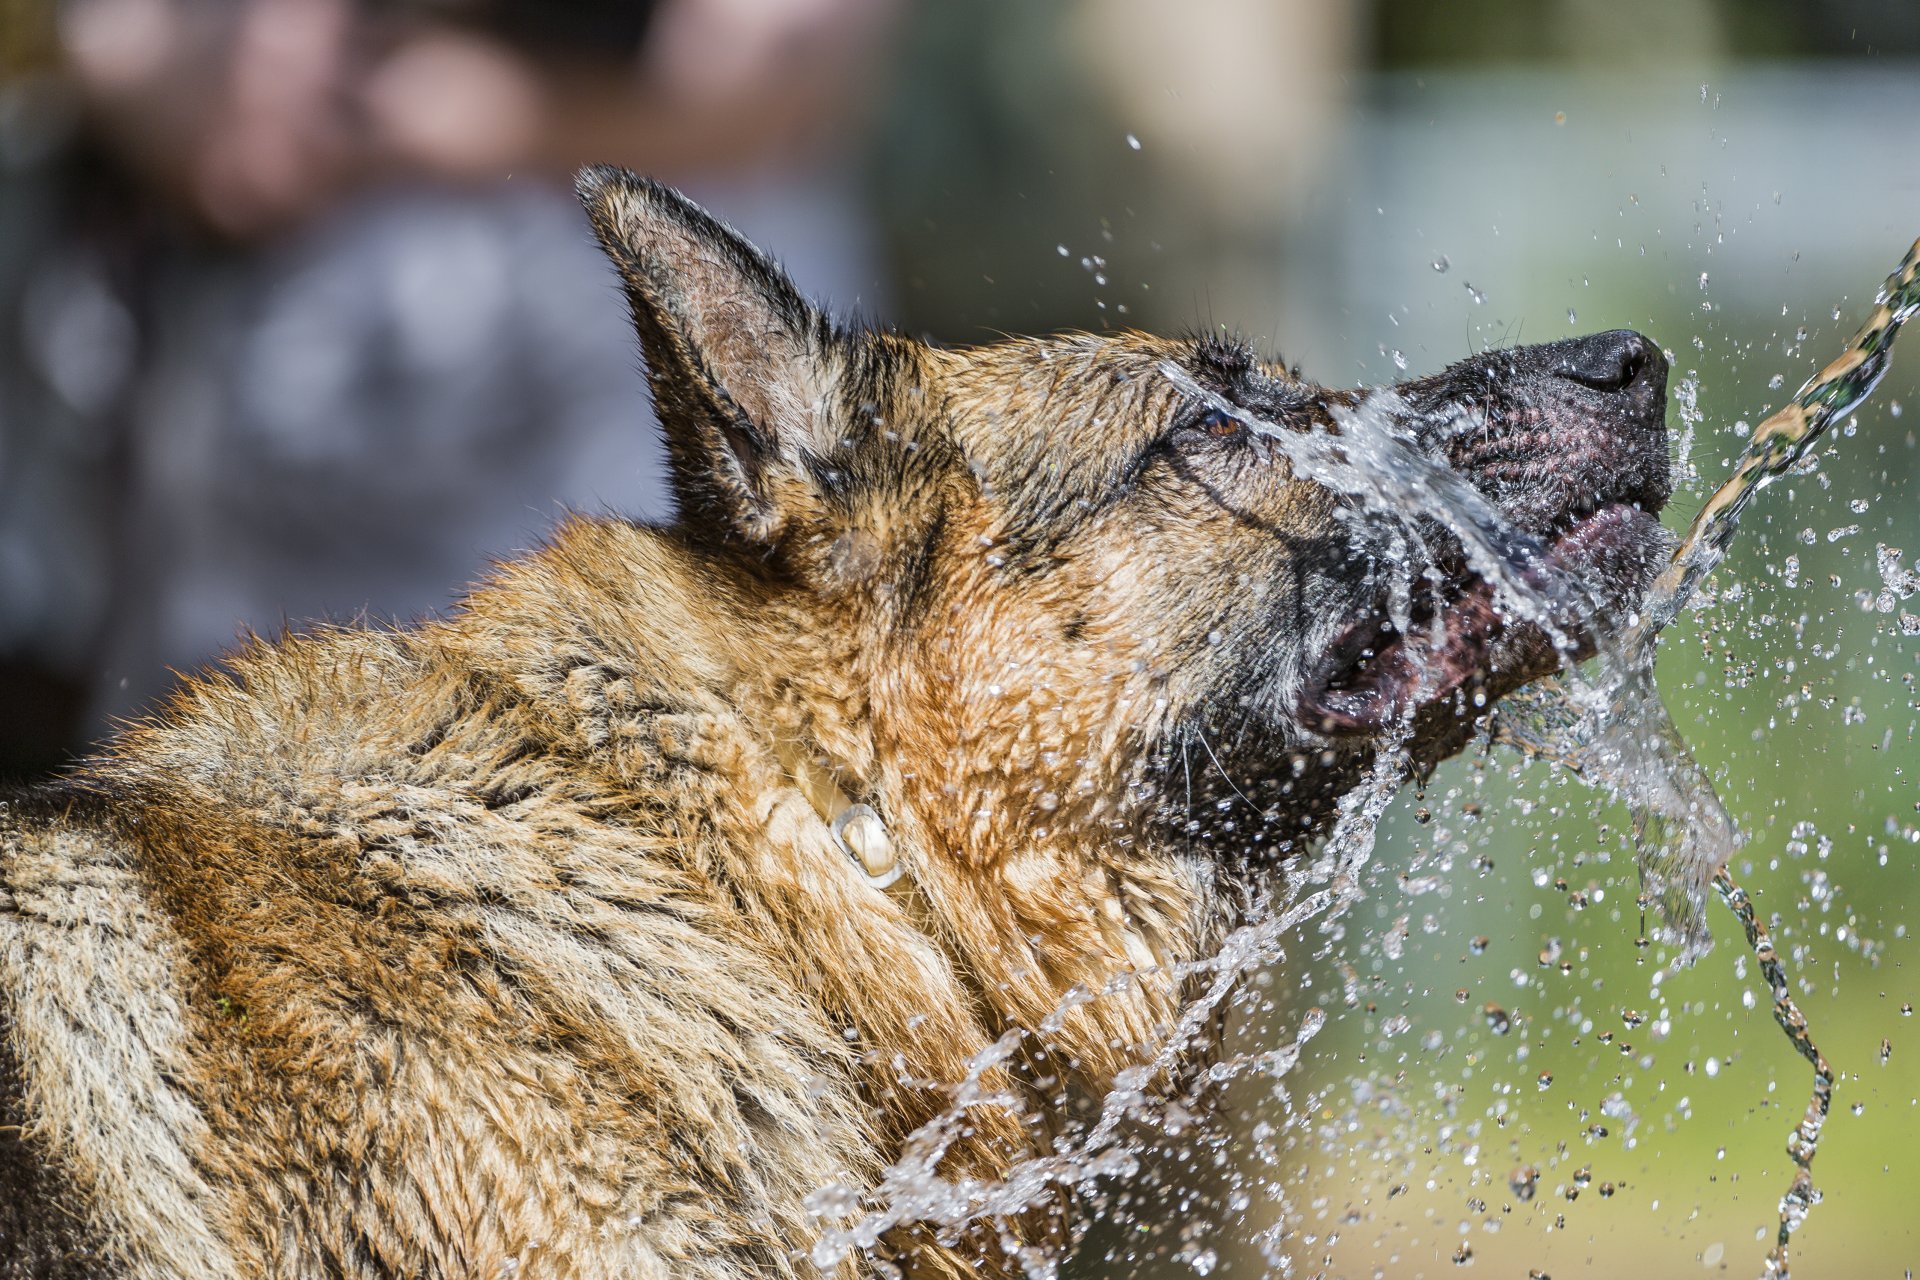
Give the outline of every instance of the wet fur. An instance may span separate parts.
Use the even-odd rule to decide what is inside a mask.
[[[1155,1044],[1179,997],[1165,966],[1200,954],[1231,920],[1239,885],[1307,837],[1366,750],[1324,742],[1284,713],[1312,629],[1365,593],[1330,497],[1274,462],[1180,435],[1193,410],[1157,370],[1173,359],[1262,412],[1325,419],[1296,381],[1229,346],[1130,335],[1022,340],[960,353],[831,325],[752,249],[663,188],[603,170],[583,179],[587,207],[632,296],[683,509],[671,528],[581,518],[477,589],[451,617],[409,630],[323,630],[250,645],[51,787],[0,812],[0,1277],[776,1276],[801,1275],[822,1223],[807,1198],[828,1183],[869,1186],[912,1131],[944,1112],[973,1059],[1013,1028],[1027,1034],[982,1084],[1025,1097],[1038,1129],[999,1105],[974,1106],[939,1169],[948,1177],[997,1175]],[[885,816],[914,891],[883,894],[856,874],[780,761],[781,746],[812,756]],[[1255,793],[1261,835],[1232,850],[1197,849],[1179,833],[1200,748]],[[844,1268],[865,1275],[884,1257],[919,1275],[992,1275],[1012,1265],[995,1242],[901,1231]],[[1057,1235],[1058,1215],[1040,1215],[1015,1234]],[[1199,798],[1224,785],[1220,770],[1200,770]],[[1458,746],[1451,714],[1432,750]]]

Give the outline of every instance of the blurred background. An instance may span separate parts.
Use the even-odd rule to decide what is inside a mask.
[[[1062,327],[1236,331],[1330,384],[1393,380],[1488,346],[1631,325],[1671,353],[1685,522],[1761,415],[1836,351],[1920,226],[1920,5],[1900,0],[75,0],[0,0],[0,777],[50,770],[243,634],[319,619],[406,619],[442,608],[493,559],[536,543],[563,508],[666,517],[659,449],[621,304],[566,188],[575,165],[615,161],[682,184],[836,306],[950,343]],[[1790,1167],[1782,1146],[1809,1087],[1726,920],[1715,953],[1656,987],[1660,948],[1641,948],[1622,818],[1565,775],[1495,755],[1454,761],[1389,819],[1369,895],[1335,939],[1309,937],[1236,1035],[1246,1048],[1284,1040],[1308,1006],[1331,1018],[1287,1079],[1238,1082],[1221,1124],[1166,1140],[1137,1182],[1108,1194],[1073,1274],[1571,1275],[1757,1273]],[[1805,1274],[1905,1275],[1920,1256],[1920,1038],[1910,914],[1920,902],[1919,607],[1920,349],[1811,465],[1761,499],[1709,602],[1668,633],[1659,675],[1676,718],[1751,838],[1739,867],[1794,967],[1811,1025],[1841,1077],[1798,1258]]]

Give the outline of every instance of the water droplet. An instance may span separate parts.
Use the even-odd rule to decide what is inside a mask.
[[[1578,324],[1576,310],[1570,306],[1567,311],[1567,318],[1570,326],[1574,326]]]
[[[1477,289],[1469,282],[1462,282],[1465,288],[1475,305],[1484,305],[1487,301],[1486,293]]]
[[[1534,1165],[1524,1165],[1514,1169],[1509,1178],[1509,1185],[1516,1198],[1523,1202],[1531,1201],[1536,1194],[1540,1170]]]
[[[1449,258],[1445,255],[1440,255],[1431,262],[1432,269],[1437,273],[1443,274],[1449,270],[1451,265]]]
[[[1135,134],[1130,133],[1126,135],[1126,143],[1132,150],[1137,151],[1141,150],[1141,143]]]
[[[805,1198],[804,1206],[808,1213],[816,1217],[842,1217],[859,1209],[860,1198],[857,1191],[843,1183],[835,1182],[821,1187]]]
[[[1511,1018],[1507,1011],[1494,1002],[1488,1002],[1483,1009],[1483,1014],[1490,1029],[1497,1035],[1505,1035],[1511,1028]]]

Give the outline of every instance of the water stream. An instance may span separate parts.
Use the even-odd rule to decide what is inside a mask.
[[[1633,816],[1632,836],[1642,883],[1641,905],[1656,910],[1658,931],[1681,948],[1676,964],[1696,958],[1710,943],[1703,916],[1708,887],[1732,909],[1769,989],[1774,1016],[1794,1048],[1814,1069],[1808,1108],[1786,1144],[1796,1170],[1779,1206],[1778,1228],[1762,1274],[1784,1280],[1790,1273],[1789,1241],[1819,1197],[1810,1173],[1830,1106],[1834,1076],[1792,995],[1788,977],[1749,896],[1729,871],[1741,838],[1702,767],[1692,758],[1659,697],[1653,678],[1653,644],[1725,557],[1748,503],[1774,480],[1793,469],[1828,429],[1851,413],[1883,378],[1897,333],[1920,311],[1920,241],[1916,241],[1876,295],[1874,309],[1840,354],[1755,429],[1732,473],[1706,500],[1648,596],[1614,663],[1534,685],[1502,706],[1498,734],[1516,746],[1567,765],[1625,802]]]
[[[1674,946],[1674,968],[1695,960],[1711,945],[1704,910],[1711,890],[1732,909],[1767,985],[1775,1019],[1815,1071],[1812,1098],[1787,1145],[1795,1166],[1764,1275],[1786,1280],[1789,1240],[1819,1196],[1809,1172],[1830,1105],[1834,1076],[1794,1000],[1788,975],[1747,893],[1728,870],[1741,835],[1668,716],[1653,681],[1654,642],[1724,557],[1751,497],[1799,461],[1827,429],[1855,408],[1883,375],[1898,328],[1920,311],[1920,243],[1916,243],[1876,300],[1875,310],[1844,352],[1755,430],[1731,477],[1707,500],[1624,638],[1560,678],[1536,683],[1502,703],[1491,736],[1566,766],[1626,804],[1650,932]],[[1015,1030],[980,1055],[943,1114],[910,1136],[900,1159],[870,1188],[829,1187],[816,1194],[823,1230],[812,1259],[824,1271],[906,1223],[922,1223],[947,1234],[1016,1218],[1054,1198],[1134,1168],[1137,1125],[1175,1128],[1200,1095],[1244,1075],[1284,1076],[1328,1018],[1319,1007],[1306,1008],[1281,1046],[1217,1060],[1178,1098],[1158,1098],[1151,1087],[1210,1035],[1224,1003],[1252,977],[1286,960],[1308,923],[1334,921],[1359,897],[1378,822],[1407,774],[1404,733],[1388,735],[1364,781],[1341,801],[1331,833],[1316,857],[1300,860],[1217,951],[1173,975],[1196,992],[1151,1059],[1124,1073],[1087,1123],[995,1181],[955,1181],[937,1171],[972,1107],[1022,1105],[987,1092],[981,1080],[1019,1052],[1025,1033]],[[1421,450],[1400,425],[1407,417],[1391,392],[1378,390],[1345,414],[1341,433],[1295,432],[1218,402],[1287,456],[1299,474],[1359,500],[1353,509],[1387,549],[1419,539],[1419,519],[1438,520],[1458,536],[1471,567],[1491,585],[1503,617],[1536,622],[1565,650],[1594,605],[1552,568],[1539,545],[1510,526],[1465,479]],[[1007,1232],[1007,1246],[1028,1276],[1053,1276],[1061,1261],[1054,1250],[1024,1248]],[[1278,1223],[1256,1241],[1284,1275],[1291,1269]],[[1187,394],[1211,403],[1218,399],[1171,366],[1163,372]],[[1395,595],[1391,608],[1402,623],[1416,582]],[[1101,998],[1100,992],[1078,992],[1069,1002]]]
[[[1629,652],[1649,648],[1655,636],[1683,609],[1706,576],[1721,563],[1738,527],[1740,516],[1754,496],[1797,463],[1830,427],[1850,414],[1884,377],[1893,343],[1903,325],[1920,311],[1920,241],[1916,241],[1876,295],[1874,309],[1837,358],[1806,382],[1790,400],[1756,427],[1732,475],[1707,499],[1648,598],[1643,614],[1628,641]]]

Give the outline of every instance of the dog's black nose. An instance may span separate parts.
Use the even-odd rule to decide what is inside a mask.
[[[1650,339],[1632,330],[1616,330],[1553,343],[1554,359],[1548,370],[1552,374],[1602,392],[1626,392],[1644,386],[1656,393],[1663,392],[1668,365],[1664,355]]]

